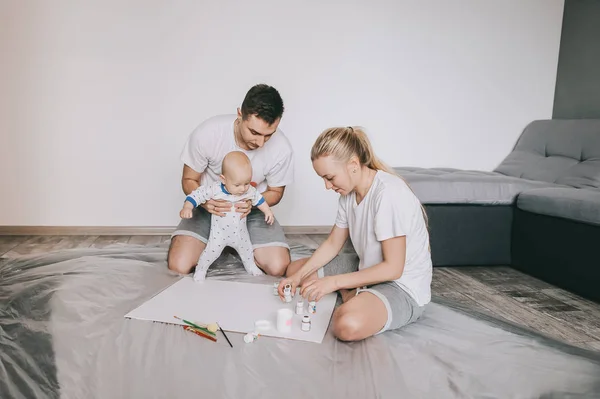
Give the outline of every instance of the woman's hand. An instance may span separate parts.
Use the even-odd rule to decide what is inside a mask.
[[[281,300],[283,301],[284,299],[284,288],[288,283],[291,287],[291,293],[292,297],[294,296],[296,292],[296,288],[300,285],[301,281],[301,277],[300,277],[299,273],[295,273],[295,274],[282,280],[281,281],[278,287],[278,292]]]
[[[339,289],[336,278],[333,276],[326,276],[328,277],[319,278],[308,282],[302,286],[301,292],[301,296],[305,298],[309,301],[319,301],[322,297]]]

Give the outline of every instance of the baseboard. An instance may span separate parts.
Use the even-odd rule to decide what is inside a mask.
[[[170,235],[175,229],[175,227],[165,226],[0,226],[0,235],[79,235]],[[331,230],[332,226],[283,226],[285,234],[328,234]]]
[[[331,231],[333,226],[282,226],[285,234],[329,234]]]
[[[169,235],[174,231],[174,227],[162,226],[153,227],[151,226],[64,226],[0,226],[0,235],[63,235],[67,236],[72,235]]]

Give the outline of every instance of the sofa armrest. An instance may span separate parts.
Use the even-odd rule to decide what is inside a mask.
[[[529,212],[562,218],[595,225],[600,225],[600,190],[596,189],[554,188],[540,188],[534,189],[526,190],[519,194],[517,201],[517,207],[522,210]]]

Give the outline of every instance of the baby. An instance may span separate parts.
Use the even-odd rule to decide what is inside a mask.
[[[252,176],[252,166],[250,160],[243,152],[234,151],[227,154],[223,160],[222,167],[221,182],[215,182],[205,186],[201,186],[187,196],[180,214],[181,218],[191,218],[193,209],[210,199],[226,200],[232,203],[232,208],[223,217],[211,214],[210,236],[206,246],[200,257],[194,276],[194,281],[203,281],[210,266],[220,255],[225,247],[229,246],[236,250],[240,257],[247,272],[252,275],[260,275],[265,274],[257,266],[254,261],[252,245],[250,241],[245,218],[240,218],[241,214],[234,209],[234,203],[250,199],[253,206],[257,206],[265,215],[265,221],[269,224],[274,223],[274,216],[269,206],[261,194],[250,184]]]

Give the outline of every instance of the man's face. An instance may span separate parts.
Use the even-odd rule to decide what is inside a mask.
[[[240,129],[241,143],[238,143],[241,147],[247,150],[254,150],[262,147],[271,137],[276,131],[279,125],[280,119],[276,120],[270,125],[266,122],[255,115],[251,115],[246,119],[240,118]],[[238,115],[240,115],[238,110]]]

